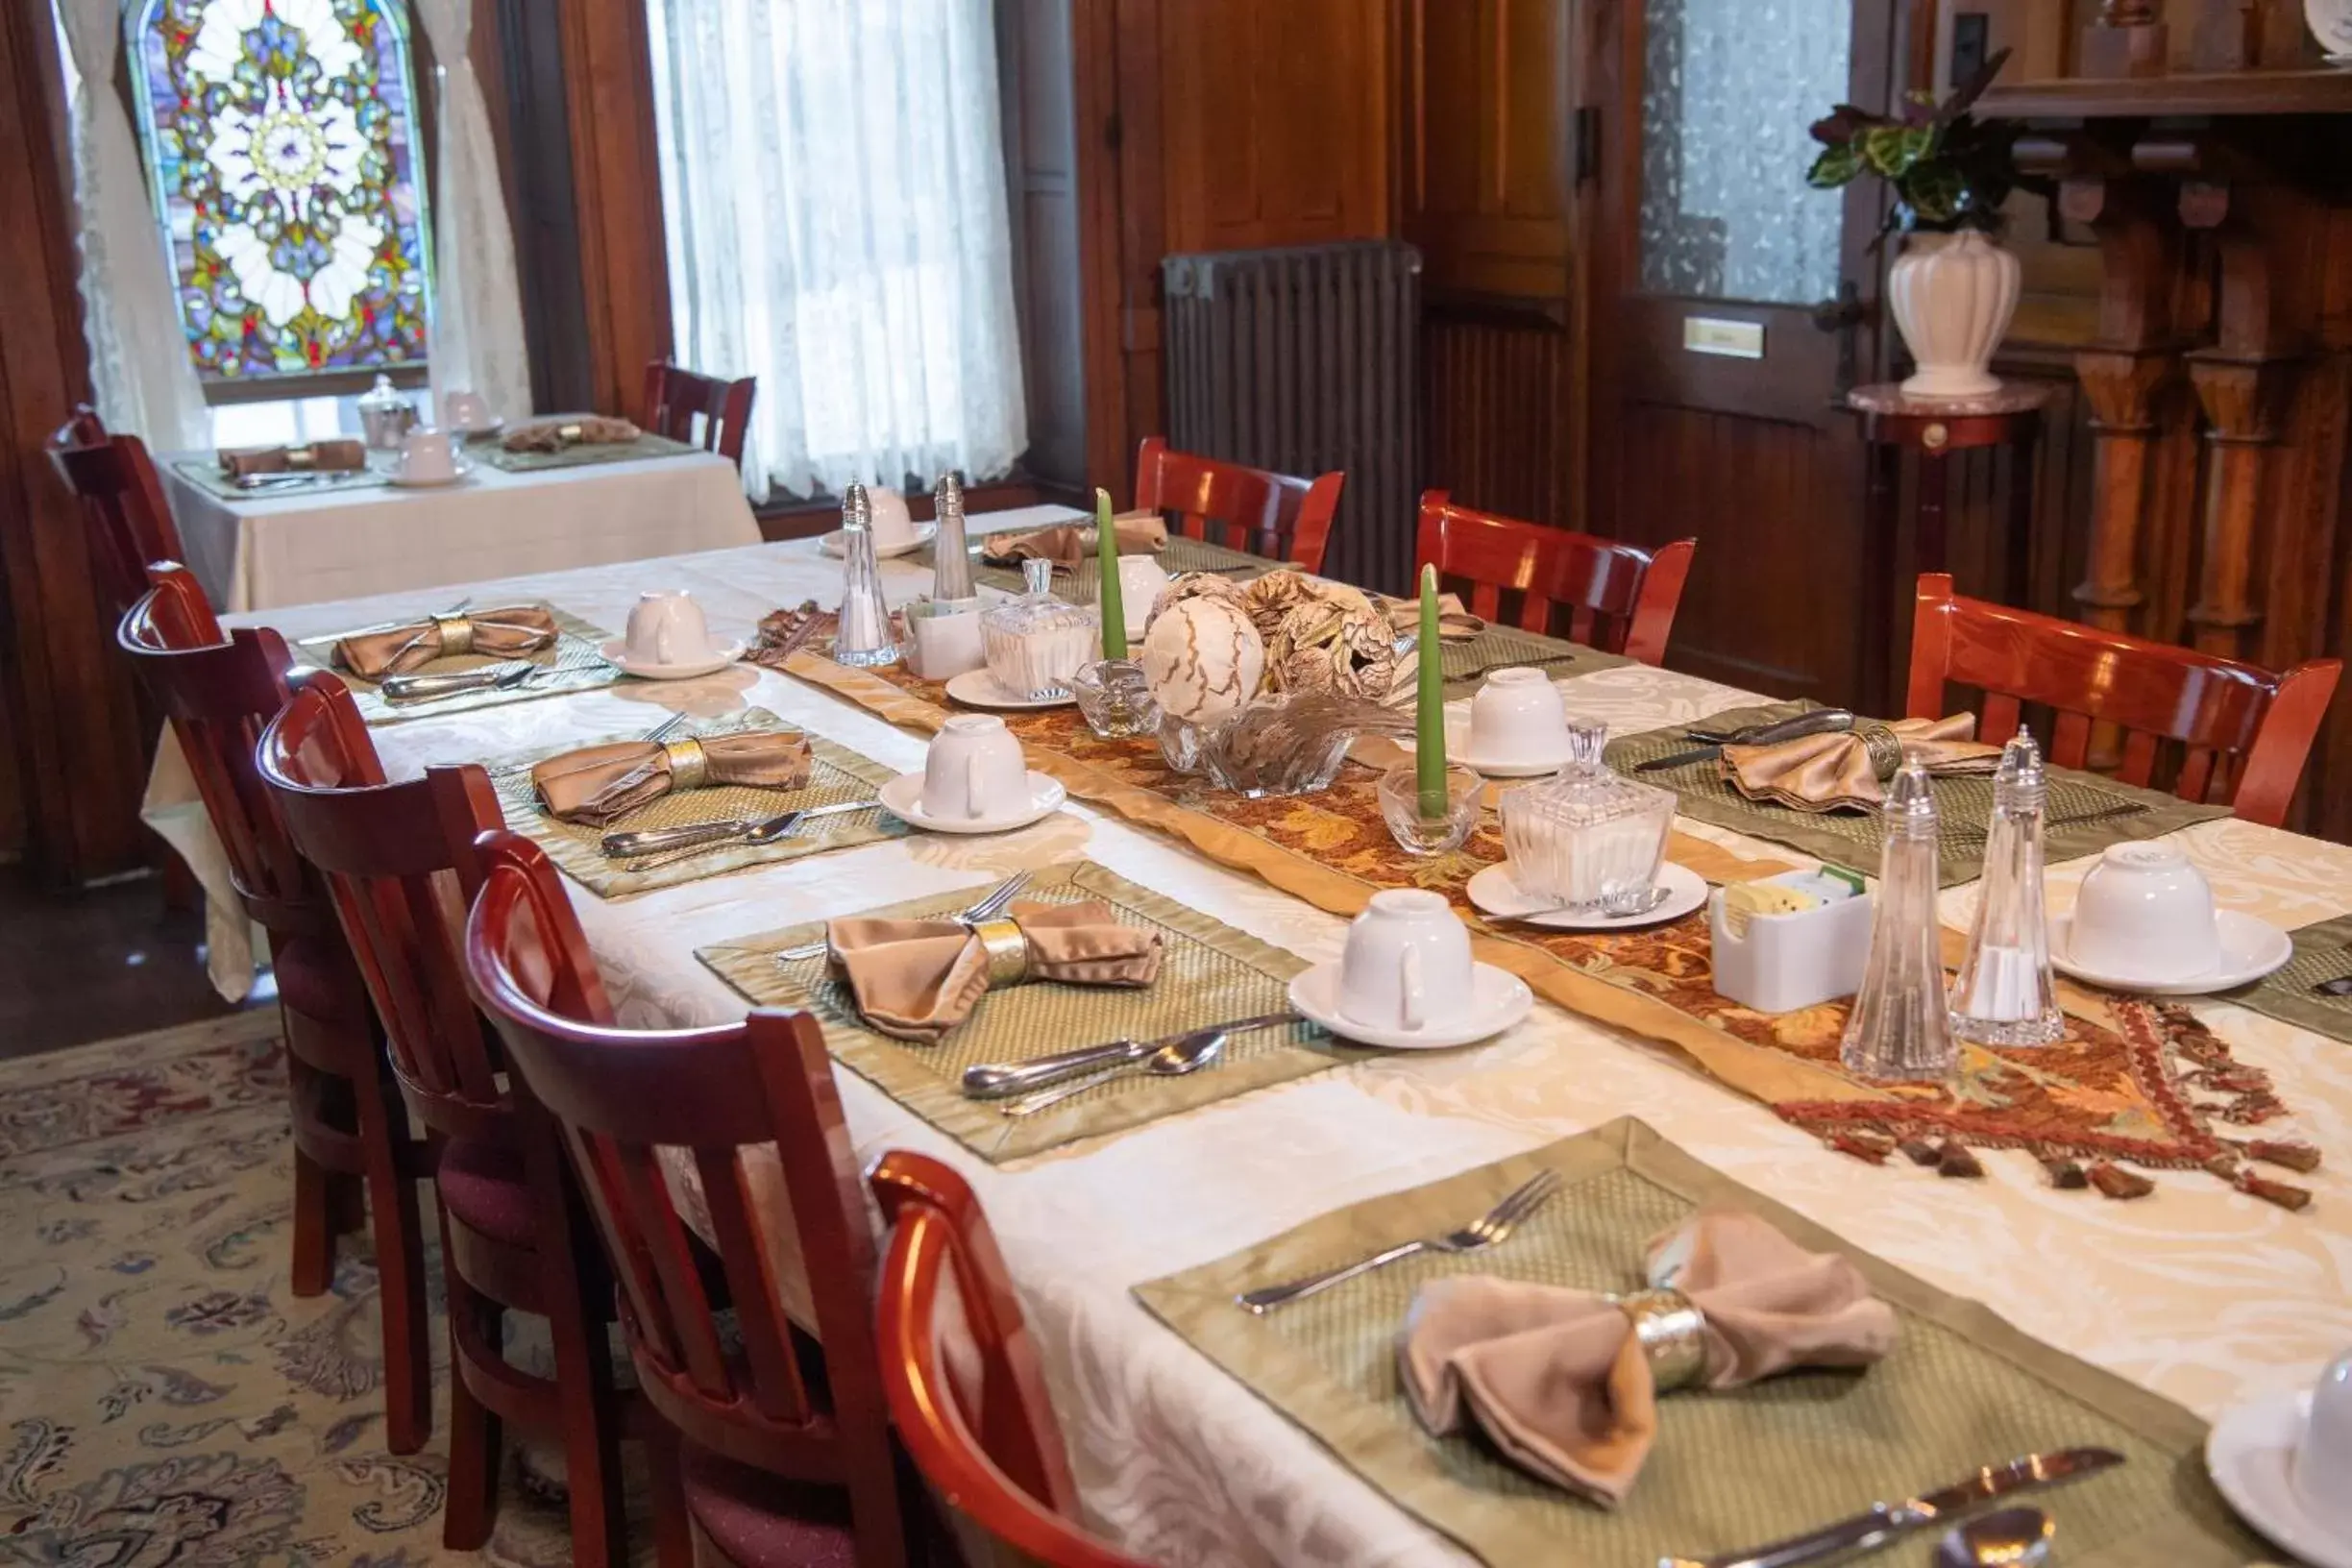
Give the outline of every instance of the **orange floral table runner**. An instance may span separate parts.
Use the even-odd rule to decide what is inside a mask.
[[[2033,1048],[1963,1047],[1960,1076],[1952,1085],[1888,1085],[1847,1074],[1837,1057],[1849,1006],[1842,1000],[1784,1015],[1761,1015],[1715,992],[1706,912],[1639,931],[1610,934],[1554,932],[1484,923],[1462,893],[1472,873],[1506,857],[1491,820],[1454,854],[1415,858],[1396,846],[1379,813],[1374,768],[1351,762],[1330,792],[1252,801],[1173,772],[1151,739],[1100,740],[1070,706],[1003,716],[1037,767],[1090,802],[1170,834],[1219,863],[1245,870],[1330,913],[1352,916],[1380,889],[1414,885],[1444,893],[1470,925],[1478,957],[1513,972],[1559,1006],[1679,1051],[1706,1072],[1851,1156],[1878,1164],[1899,1154],[1954,1176],[1980,1175],[1972,1148],[2024,1149],[2063,1187],[2092,1187],[2116,1199],[2144,1194],[2153,1185],[2135,1168],[2200,1169],[2287,1208],[2302,1208],[2311,1194],[2255,1167],[2316,1168],[2318,1152],[2302,1143],[2224,1133],[2252,1130],[2286,1113],[2265,1074],[2242,1063],[2186,1009],[2110,997],[2062,985],[2070,1028],[2060,1043]],[[933,733],[951,712],[943,688],[902,670],[854,671],[803,649],[784,668],[907,729]],[[1767,875],[1786,866],[1676,833],[1669,856],[1715,882]],[[1948,961],[1957,962],[1960,934],[1947,931]]]

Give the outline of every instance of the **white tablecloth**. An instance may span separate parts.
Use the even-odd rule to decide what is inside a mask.
[[[478,460],[472,478],[446,489],[409,489],[378,486],[271,499],[229,501],[179,472],[181,460],[209,460],[209,454],[177,454],[160,460],[165,490],[190,566],[217,608],[242,611],[603,564],[758,542],[760,535],[733,463],[711,453],[508,473]]]
[[[1466,1560],[1148,1316],[1127,1293],[1132,1285],[1216,1258],[1338,1206],[1444,1177],[1629,1114],[1642,1117],[1694,1155],[1943,1288],[1984,1301],[2025,1331],[2208,1416],[2244,1397],[2307,1383],[2352,1333],[2352,1048],[2224,1004],[2197,1008],[2245,1060],[2270,1072],[2296,1117],[2289,1129],[2329,1152],[2311,1210],[2292,1214],[2194,1172],[2165,1173],[2154,1196],[2129,1203],[2055,1190],[2022,1155],[1987,1154],[1988,1179],[1954,1183],[1901,1162],[1868,1169],[1640,1042],[1542,1002],[1526,1024],[1467,1052],[1388,1055],[1000,1168],[982,1164],[850,1072],[839,1075],[860,1161],[899,1145],[943,1157],[971,1178],[995,1225],[1039,1337],[1087,1507],[1104,1531],[1142,1559],[1168,1564],[1458,1564]],[[610,901],[571,889],[625,1021],[639,1026],[702,1024],[741,1017],[747,1004],[692,956],[696,946],[948,889],[977,888],[1045,846],[1095,861],[1312,961],[1336,957],[1344,922],[1159,837],[1073,804],[1067,814],[1003,841],[912,837]],[[743,670],[676,687],[624,686],[376,730],[392,774],[635,731],[664,705],[713,714],[756,703],[900,769],[919,767],[923,742],[788,676]],[[2227,820],[2179,834],[2228,906],[2297,925],[2352,909],[2352,849]],[[704,597],[718,630],[740,635],[775,604],[833,596],[839,569],[803,543],[681,557],[660,573]],[[1746,696],[1714,684],[1637,665],[1564,681],[1571,709],[1627,731],[1696,718]],[[608,625],[649,576],[642,566],[520,579],[487,591],[535,594]],[[288,634],[308,634],[430,606],[430,596],[389,595],[267,617]],[[920,588],[924,572],[885,564],[894,600]],[[1947,921],[1965,920],[1973,888],[1946,894]],[[2056,874],[2055,904],[2068,904],[2079,862]],[[1683,829],[1736,846],[1751,841],[1685,821]]]

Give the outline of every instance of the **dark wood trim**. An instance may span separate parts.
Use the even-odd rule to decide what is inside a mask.
[[[595,410],[626,415],[636,407],[648,361],[671,356],[673,347],[665,234],[645,7],[638,4],[565,4],[558,7],[586,333],[588,403]]]
[[[2127,79],[2069,78],[1993,88],[1982,100],[1982,113],[2007,118],[2052,119],[2212,115],[2224,116],[2352,113],[2352,73],[2331,68],[2308,68]]]

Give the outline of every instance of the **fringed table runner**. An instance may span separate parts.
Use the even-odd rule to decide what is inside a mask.
[[[443,697],[393,702],[382,697],[379,684],[335,664],[333,646],[350,632],[331,632],[295,642],[289,649],[299,664],[332,672],[347,685],[363,719],[372,725],[443,716],[610,685],[624,677],[621,671],[603,658],[599,649],[613,634],[552,605],[541,603],[558,627],[556,643],[519,661],[470,653],[437,658],[404,674],[442,676],[527,661],[545,671],[513,687],[464,692]],[[422,614],[410,619],[422,623],[432,618]]]
[[[1633,1564],[1733,1551],[1803,1532],[2026,1453],[2093,1444],[2123,1454],[2124,1464],[2021,1499],[2055,1518],[2068,1563],[2084,1568],[2239,1568],[2264,1552],[2233,1520],[2201,1465],[2202,1424],[2181,1408],[2022,1335],[1987,1308],[1931,1287],[1692,1158],[1639,1121],[1624,1119],[1515,1158],[1334,1213],[1220,1260],[1136,1288],[1145,1308],[1392,1501],[1496,1568],[1557,1562]],[[1631,1493],[1613,1510],[1592,1506],[1505,1462],[1482,1441],[1429,1435],[1412,1416],[1397,1374],[1395,1342],[1417,1286],[1435,1278],[1472,1274],[1601,1291],[1639,1289],[1644,1244],[1703,1205],[1740,1209],[1766,1219],[1802,1248],[1848,1257],[1901,1321],[1896,1350],[1869,1371],[1798,1370],[1728,1393],[1673,1393],[1657,1401],[1657,1437]],[[1424,1254],[1259,1317],[1236,1307],[1233,1296],[1461,1225],[1545,1166],[1562,1174],[1567,1187],[1501,1245],[1463,1257]],[[1930,1541],[1916,1533],[1850,1562],[1923,1562]]]
[[[1020,897],[1053,904],[1106,899],[1123,925],[1157,928],[1164,943],[1161,970],[1152,986],[1136,990],[1033,982],[985,993],[970,1017],[936,1045],[915,1044],[870,1030],[859,1017],[846,984],[822,956],[780,965],[776,951],[823,939],[822,922],[806,923],[697,950],[697,957],[756,1005],[809,1009],[820,1018],[831,1054],[900,1103],[993,1164],[1030,1155],[1318,1072],[1362,1055],[1304,1023],[1236,1035],[1213,1064],[1183,1076],[1157,1076],[1134,1070],[1028,1117],[1008,1117],[999,1103],[968,1099],[958,1087],[965,1068],[979,1064],[1021,1061],[1118,1039],[1152,1040],[1225,1021],[1285,1011],[1287,981],[1306,962],[1090,862],[1041,872]],[[963,890],[858,913],[897,918],[943,915],[967,906],[974,892]]]
[[[1323,795],[1249,800],[1170,773],[1152,739],[1101,741],[1070,707],[1004,716],[1037,767],[1081,796],[1339,916],[1353,916],[1381,888],[1420,885],[1445,894],[1471,926],[1478,957],[1514,972],[1558,1006],[1681,1051],[1705,1071],[1846,1153],[1877,1164],[1900,1151],[1964,1176],[1974,1172],[1970,1148],[2022,1149],[2042,1161],[2055,1183],[2130,1198],[2150,1188],[2134,1167],[2205,1171],[2270,1201],[2300,1208],[2310,1193],[2255,1168],[2313,1169],[2318,1155],[2303,1143],[2243,1135],[2285,1113],[2265,1073],[2242,1064],[2185,1008],[2126,1001],[2061,986],[2070,1016],[2066,1039],[2043,1048],[1964,1047],[1956,1085],[1889,1085],[1851,1077],[1839,1065],[1838,1048],[1849,1009],[1845,999],[1776,1017],[1739,1007],[1712,990],[1710,932],[1704,909],[1668,924],[1628,933],[1579,933],[1483,923],[1461,891],[1472,873],[1506,857],[1491,816],[1459,852],[1423,859],[1404,853],[1385,829],[1376,796],[1377,772],[1352,763]],[[900,670],[854,671],[801,650],[787,669],[908,728],[930,734],[949,716],[943,689]],[[1778,869],[1677,834],[1668,855],[1713,881],[1760,876]],[[1947,931],[1948,962],[1956,962],[1962,934]]]
[[[469,439],[462,448],[466,456],[507,473],[524,473],[615,462],[689,455],[703,451],[700,447],[644,431],[630,441],[598,443],[576,442],[555,451],[510,451],[502,446],[500,434]],[[544,417],[531,423],[545,423]]]

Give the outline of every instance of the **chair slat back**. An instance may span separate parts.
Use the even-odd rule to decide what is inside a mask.
[[[2283,822],[2341,673],[2340,660],[2313,660],[2279,674],[2246,663],[1958,596],[1947,574],[1925,574],[1919,579],[1907,708],[1914,718],[1945,714],[1948,683],[1984,691],[1985,739],[2004,742],[2018,727],[2021,701],[2055,710],[2048,749],[2052,762],[2076,769],[2088,765],[2096,724],[2115,725],[2124,733],[2116,776],[2144,786],[2157,779],[2167,750],[2180,758],[2171,788],[2184,799],[2229,801],[2238,817],[2270,825]]]
[[[619,1281],[640,1384],[657,1409],[693,1442],[778,1474],[847,1485],[863,1565],[902,1564],[906,1555],[868,1292],[875,1256],[870,1221],[821,1033],[809,1016],[760,1010],[739,1026],[646,1033],[615,1028],[588,948],[553,868],[534,844],[502,829],[480,839],[484,882],[465,937],[469,981],[535,1103],[556,1121]],[[657,1150],[681,1150],[698,1178],[711,1246],[737,1321],[740,1352],[727,1351],[702,1266]],[[746,1164],[771,1158],[779,1165],[790,1221],[765,1214]],[[795,1327],[782,1283],[789,1253],[804,1272],[814,1340]],[[808,1356],[821,1356],[823,1383],[815,1386],[801,1370]]]
[[[712,378],[659,359],[648,363],[640,427],[650,431],[720,453],[741,468],[750,413],[756,391],[756,377],[728,380]]]
[[[1289,563],[1311,573],[1320,572],[1335,509],[1345,481],[1344,472],[1328,472],[1311,480],[1170,450],[1163,437],[1145,438],[1139,453],[1135,506],[1178,514],[1177,528],[1188,536]]]
[[[1436,565],[1441,581],[1466,583],[1471,612],[1490,621],[1503,617],[1503,593],[1513,592],[1519,600],[1518,625],[1527,631],[1554,634],[1654,665],[1661,663],[1697,542],[1685,539],[1652,550],[1478,511],[1453,503],[1445,490],[1431,489],[1420,500],[1415,566]]]
[[[139,437],[108,434],[94,413],[85,406],[50,438],[46,449],[54,468],[82,504],[92,534],[93,553],[114,614],[121,617],[147,592],[146,564],[184,559],[184,551],[153,464]]]

